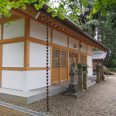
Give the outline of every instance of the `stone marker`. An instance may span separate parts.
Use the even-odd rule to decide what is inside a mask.
[[[70,82],[68,87],[66,91],[66,93],[73,93],[73,94],[77,92],[78,88],[77,90],[77,66],[76,61],[77,60],[73,59],[73,63],[71,64],[70,75]]]
[[[96,66],[96,82],[99,83],[101,82],[102,78],[102,66],[99,62]]]
[[[87,65],[83,65],[83,89],[87,89]]]
[[[79,64],[77,65],[78,69],[78,84],[80,91],[83,91],[83,68],[82,64]]]

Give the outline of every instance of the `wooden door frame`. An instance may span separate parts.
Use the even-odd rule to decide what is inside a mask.
[[[60,51],[60,57],[59,64],[61,60],[61,51],[65,51],[67,54],[67,65],[66,63],[67,67],[66,65],[67,72],[67,76],[66,81],[68,81],[68,71],[69,73],[68,64],[68,60],[69,58],[68,53],[68,49],[67,48],[63,49],[59,47],[61,46],[52,46],[52,51],[51,49],[52,53],[52,57],[51,60],[52,58],[51,63],[53,60],[53,50],[56,49]],[[59,67],[59,81],[57,82],[60,82],[56,84],[62,83],[61,82],[61,67]],[[52,84],[54,84],[53,81],[53,66],[50,67],[52,67],[51,70],[51,76],[52,76],[51,78],[52,82],[51,80]],[[51,64],[52,66],[52,63]]]
[[[60,82],[60,67],[59,70],[59,74],[58,83],[54,83],[53,80],[53,50],[55,49],[60,51],[58,47],[52,47],[51,53],[52,52],[51,58],[52,56],[51,61],[51,68],[52,66],[51,71],[51,77],[52,75],[51,80],[52,85],[55,84],[59,84]],[[59,55],[59,57],[60,57],[60,56]]]

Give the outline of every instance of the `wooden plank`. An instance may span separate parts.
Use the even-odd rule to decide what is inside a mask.
[[[4,44],[13,43],[21,42],[25,41],[25,38],[23,37],[19,37],[17,38],[8,39],[4,40],[0,40],[0,44]]]
[[[29,67],[29,50],[30,44],[29,40],[30,34],[30,19],[29,18],[25,18],[25,35],[26,41],[24,43],[24,67],[27,68]]]
[[[31,37],[30,36],[29,41],[40,44],[45,45],[46,45],[46,41],[43,41],[43,40]],[[48,46],[51,46],[51,42],[50,43],[49,41]]]
[[[12,14],[14,14],[22,18],[30,18],[30,16],[18,9],[13,9],[11,10]]]
[[[52,43],[52,46],[56,48],[67,50],[68,48],[54,43]]]
[[[25,71],[38,70],[46,70],[48,68],[44,67],[2,67],[1,66],[0,71],[4,70],[17,71]],[[49,66],[48,70],[52,69],[50,68]]]
[[[13,16],[6,18],[0,18],[0,24],[1,24],[11,21],[15,21],[16,20],[21,19],[21,17],[14,15]]]

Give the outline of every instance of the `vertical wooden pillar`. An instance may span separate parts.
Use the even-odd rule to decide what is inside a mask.
[[[24,67],[25,69],[29,68],[29,49],[30,45],[28,44],[30,44],[29,40],[30,36],[30,19],[29,18],[25,18],[25,35],[24,48]]]
[[[68,69],[67,74],[68,72],[67,80],[71,79],[70,78],[69,73],[70,73],[69,64],[69,36],[67,36],[68,42],[67,43],[68,47],[67,54],[68,58],[67,59],[67,71]]]
[[[81,59],[80,61],[81,57],[81,41],[79,41],[79,61],[77,62],[81,63]]]
[[[0,44],[0,87],[2,87],[2,61],[3,57],[2,59],[3,55],[3,44]],[[3,40],[3,26],[4,28],[3,24],[1,24],[0,33],[0,41]]]

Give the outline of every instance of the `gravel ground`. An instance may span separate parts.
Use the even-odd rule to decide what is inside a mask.
[[[4,107],[0,106],[0,116],[30,116],[28,115],[17,111]]]
[[[51,116],[116,116],[116,73],[115,75],[109,76],[108,80],[105,81],[99,84],[97,84],[89,88],[88,90],[84,91],[82,95],[77,98],[76,98],[69,96],[63,95],[61,94],[50,97],[50,111],[48,114]],[[46,111],[46,99],[39,101],[32,104],[30,104],[25,106],[22,104],[18,104],[25,107],[36,111],[43,112],[45,113]],[[12,110],[11,113],[13,114],[9,115],[5,115],[4,113],[7,113],[4,110],[2,111],[0,106],[0,113],[2,112],[3,115],[0,115],[0,116],[25,116],[25,114],[22,114],[16,113],[16,115],[15,114]],[[14,105],[14,102],[13,103]]]
[[[60,94],[55,96],[50,97],[50,110],[49,115],[52,116],[116,116],[116,75],[112,75],[114,76],[109,76],[108,80],[106,80],[106,81],[91,87],[87,90],[80,96],[77,99],[69,96],[64,95],[66,96]],[[36,102],[32,104],[25,106],[27,107],[34,110],[42,112],[45,112],[46,108],[46,105],[45,100],[41,100],[41,101]]]

